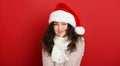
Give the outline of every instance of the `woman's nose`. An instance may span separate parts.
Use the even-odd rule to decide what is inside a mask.
[[[60,25],[58,25],[58,29],[62,29],[62,26]]]

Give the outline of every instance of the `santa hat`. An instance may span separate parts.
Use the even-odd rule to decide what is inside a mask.
[[[50,15],[49,19],[49,23],[54,22],[52,21],[60,22],[64,22],[68,23],[74,27],[75,28],[75,32],[80,35],[83,35],[85,33],[85,29],[81,26],[80,20],[80,16],[79,16],[78,12],[77,12],[69,7],[68,6],[68,5],[62,2],[57,4],[55,9]]]

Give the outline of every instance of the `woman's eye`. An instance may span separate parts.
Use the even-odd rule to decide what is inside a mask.
[[[67,25],[67,23],[62,23],[62,25]]]
[[[57,25],[57,23],[54,23],[54,25]]]

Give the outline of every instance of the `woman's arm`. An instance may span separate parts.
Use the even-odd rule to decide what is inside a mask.
[[[42,60],[43,66],[54,66],[54,65],[50,57],[49,55],[48,57],[48,53],[43,51],[43,48],[42,51]]]

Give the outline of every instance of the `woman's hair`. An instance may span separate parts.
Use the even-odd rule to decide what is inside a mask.
[[[55,37],[54,26],[54,22],[52,22],[49,26],[44,36],[43,35],[42,44],[42,48],[43,50],[48,52],[49,55],[51,55],[51,53],[54,43],[53,38]],[[71,42],[68,46],[67,52],[68,51],[73,52],[76,48],[76,43],[79,39],[77,38],[80,38],[80,40],[82,36],[77,34],[75,31],[75,30],[68,22],[68,27],[66,33],[67,37],[68,35],[68,40],[72,41]]]

